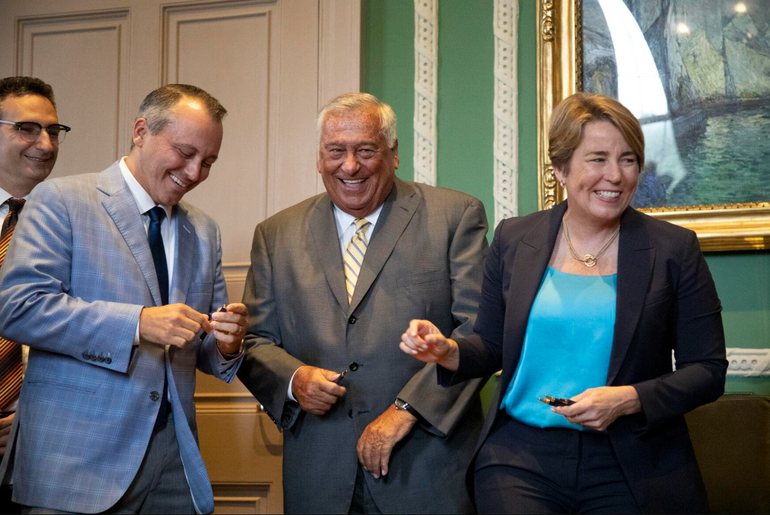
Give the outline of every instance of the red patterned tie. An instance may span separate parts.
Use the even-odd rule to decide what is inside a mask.
[[[0,409],[4,410],[17,398],[22,386],[22,376],[23,366],[21,345],[0,337]],[[3,223],[0,235],[0,267],[2,266],[19,214],[25,202],[24,199],[9,198],[7,202],[9,211]]]

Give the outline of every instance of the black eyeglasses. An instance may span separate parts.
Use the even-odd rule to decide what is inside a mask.
[[[52,142],[57,143],[61,143],[65,139],[66,135],[72,128],[61,124],[54,124],[44,127],[35,122],[16,122],[0,120],[0,124],[13,125],[17,127],[20,136],[24,141],[31,142],[35,142],[39,137],[42,130],[46,130]]]

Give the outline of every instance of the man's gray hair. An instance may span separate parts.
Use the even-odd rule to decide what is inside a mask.
[[[172,120],[170,112],[185,96],[201,101],[214,121],[221,122],[227,111],[218,100],[201,88],[185,84],[168,84],[153,91],[145,97],[134,120],[145,118],[151,134],[155,135],[162,131]],[[131,148],[135,146],[132,141]]]
[[[332,113],[351,113],[363,111],[370,108],[377,109],[380,119],[381,134],[384,136],[389,149],[393,149],[397,140],[396,127],[396,116],[391,106],[381,101],[373,95],[366,93],[355,92],[342,94],[333,99],[325,105],[318,115],[316,128],[317,136],[317,144],[320,151],[320,144],[323,125],[327,114]]]

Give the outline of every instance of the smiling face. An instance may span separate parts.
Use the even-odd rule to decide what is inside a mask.
[[[28,142],[22,139],[17,128],[11,125],[0,124],[0,186],[14,197],[25,197],[36,185],[46,179],[51,172],[58,156],[58,142],[52,142],[44,129],[36,141]],[[30,94],[21,96],[9,96],[0,102],[0,119],[15,122],[35,122],[44,127],[59,123],[56,110],[49,100],[39,95]]]
[[[612,123],[604,121],[593,121],[585,125],[581,142],[574,151],[566,169],[555,168],[556,177],[563,182],[568,193],[570,218],[584,223],[601,226],[614,226],[633,199],[639,176],[639,164],[635,154],[621,133]]]
[[[171,108],[167,114],[171,122],[155,135],[151,134],[146,118],[139,118],[135,123],[133,134],[134,147],[127,159],[127,165],[136,179],[156,203],[171,206],[176,205],[186,193],[194,188],[208,177],[212,165],[217,159],[223,136],[222,124],[212,118],[201,102],[184,96],[177,105]]]
[[[372,213],[383,203],[390,193],[394,185],[395,173],[399,163],[397,140],[392,149],[389,148],[381,130],[380,116],[376,108],[372,107],[352,112],[329,112],[323,121],[317,167],[329,195],[336,206],[343,211],[358,218],[362,218]]]

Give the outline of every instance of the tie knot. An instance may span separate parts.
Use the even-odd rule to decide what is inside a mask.
[[[9,211],[14,214],[18,214],[21,210],[26,202],[25,199],[17,198],[10,198],[6,201],[9,207]]]
[[[165,216],[165,211],[161,206],[156,206],[147,212],[147,213],[150,218],[151,222],[161,222]]]
[[[362,218],[363,219],[355,219],[354,222],[356,229],[356,233],[358,233],[366,229],[370,224],[371,223],[367,220]]]

